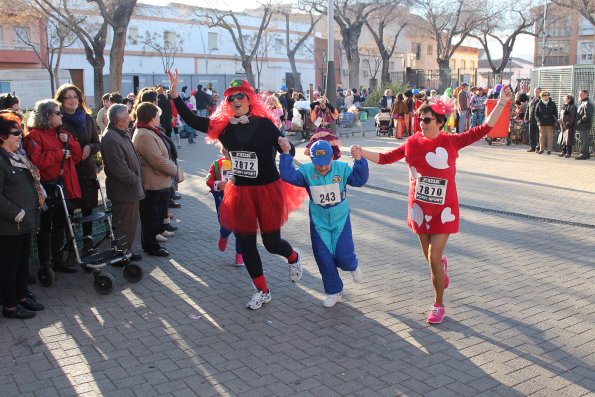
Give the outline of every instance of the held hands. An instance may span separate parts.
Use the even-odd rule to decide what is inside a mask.
[[[175,68],[173,73],[169,69],[167,72],[168,75],[170,80],[170,86],[169,91],[172,98],[174,99],[178,97],[177,87],[179,78],[179,73],[177,68]]]
[[[71,156],[71,152],[72,151],[63,149],[64,157],[64,158],[69,159]]]
[[[282,150],[285,154],[288,154],[291,149],[291,146],[288,138],[284,137],[279,137],[278,139],[278,143]]]
[[[218,187],[219,191],[224,191],[225,187],[227,183],[228,182],[223,180],[218,182]]]
[[[350,148],[351,155],[354,159],[355,160],[360,160],[362,157],[362,147],[359,145],[351,145]]]

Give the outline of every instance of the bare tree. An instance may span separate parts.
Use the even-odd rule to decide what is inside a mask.
[[[70,47],[76,41],[76,37],[69,26],[61,24],[51,19],[44,18],[44,23],[40,23],[41,27],[47,31],[47,40],[33,40],[26,31],[21,30],[20,26],[13,26],[13,31],[15,35],[23,44],[32,49],[43,67],[47,70],[50,77],[50,87],[52,96],[54,95],[56,88],[59,84],[59,70],[62,52],[64,48]],[[25,19],[17,22],[19,24],[22,22],[39,21],[39,15],[35,16],[31,15]]]
[[[376,82],[378,73],[383,63],[383,59],[378,49],[368,46],[366,47],[361,47],[360,50],[361,57],[365,64],[367,64],[368,72],[370,76],[370,79]]]
[[[261,89],[261,75],[263,70],[264,62],[265,57],[268,56],[268,52],[272,38],[270,34],[265,33],[264,37],[261,41],[261,44],[257,50],[254,58],[257,72],[257,83],[256,88]]]
[[[113,28],[113,38],[110,51],[110,91],[115,92],[121,92],[122,82],[122,70],[127,36],[126,35],[129,23],[137,2],[137,0],[88,0],[86,1],[96,3],[104,19]]]
[[[494,75],[501,75],[507,66],[516,41],[519,35],[524,34],[535,36],[535,23],[541,16],[539,12],[526,11],[531,9],[530,4],[514,1],[505,8],[510,10],[508,17],[498,18],[486,18],[484,23],[476,27],[468,36],[479,41],[485,51],[488,62]],[[489,45],[493,41],[497,42],[499,46],[496,51],[501,50],[502,54],[501,59],[496,59]],[[502,13],[501,10],[494,10],[494,13],[498,12]],[[509,21],[502,24],[502,20]]]
[[[439,69],[440,79],[440,85],[439,90],[443,90],[450,85],[451,72],[450,67],[450,60],[453,54],[468,36],[475,27],[484,22],[483,18],[480,12],[482,5],[478,0],[453,0],[448,2],[444,2],[440,0],[417,0],[417,7],[422,15],[427,21],[428,24],[427,29],[434,37],[437,43],[437,61]]]
[[[44,15],[60,24],[71,26],[78,40],[84,48],[87,61],[93,67],[94,85],[94,105],[95,109],[100,109],[102,105],[101,98],[104,92],[103,75],[103,70],[105,63],[105,59],[103,53],[105,49],[108,23],[105,19],[99,20],[95,20],[84,15],[71,11],[69,6],[73,3],[68,0],[29,0],[33,6],[38,8]],[[74,3],[77,7],[82,3]]]
[[[346,51],[346,55],[349,71],[349,83],[351,87],[359,87],[360,62],[359,45],[359,40],[364,25],[370,14],[386,6],[389,0],[334,0],[334,20],[338,24],[342,38],[342,45]],[[314,9],[322,13],[327,13],[326,7],[322,6],[318,1],[314,1]]]
[[[595,3],[591,0],[552,0],[552,3],[558,6],[578,11],[580,15],[590,22],[591,24],[595,26]]]
[[[375,16],[365,21],[366,26],[372,35],[377,46],[382,61],[381,86],[386,83],[390,83],[389,67],[391,58],[395,50],[398,38],[402,31],[407,26],[408,22],[400,22],[398,31],[389,37],[385,38],[385,28],[396,21],[399,22],[400,18],[398,18],[397,13],[405,11],[395,3],[384,8]],[[375,27],[371,26],[375,21]]]
[[[241,65],[246,73],[248,82],[254,87],[254,75],[252,66],[252,62],[258,49],[263,33],[270,23],[274,8],[270,1],[262,6],[260,16],[262,18],[258,30],[252,35],[245,34],[238,18],[239,14],[232,11],[222,11],[214,8],[206,11],[194,11],[195,15],[208,21],[210,27],[220,27],[226,30],[230,35],[241,59]],[[252,44],[251,41],[251,36],[255,38]]]
[[[145,34],[138,39],[143,46],[143,50],[147,47],[158,53],[161,58],[164,73],[167,73],[173,67],[177,53],[183,49],[183,40],[180,35],[173,32],[167,32],[163,34],[155,32],[151,33],[148,29]]]
[[[300,92],[303,92],[300,74],[298,72],[296,65],[295,58],[297,53],[311,35],[315,27],[324,15],[320,14],[313,16],[315,11],[312,3],[295,4],[291,5],[280,11],[280,14],[284,16],[285,20],[285,37],[286,51],[294,79],[295,89]],[[290,29],[290,22],[293,22],[291,16],[305,11],[309,18],[309,29],[296,40],[291,38]]]

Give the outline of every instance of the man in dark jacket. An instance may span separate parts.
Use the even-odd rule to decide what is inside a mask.
[[[121,249],[131,251],[139,218],[139,201],[145,197],[142,181],[141,165],[133,145],[126,130],[130,119],[126,105],[116,104],[109,107],[108,116],[109,123],[101,143],[101,152],[104,163],[104,168],[106,176],[106,186],[107,196],[112,204],[112,223],[114,227],[114,232]],[[140,255],[133,255],[133,260],[141,260]]]
[[[553,131],[557,120],[558,114],[557,106],[551,99],[548,91],[542,91],[540,95],[541,100],[537,103],[535,111],[535,117],[539,126],[540,135],[539,136],[540,150],[536,153],[541,154],[544,152],[546,138],[547,140],[547,154],[550,155],[553,148]]]
[[[197,116],[208,117],[207,106],[211,104],[211,100],[209,96],[203,89],[203,85],[197,85],[197,91],[195,94],[197,112]]]
[[[537,86],[534,90],[534,97],[529,107],[526,115],[525,120],[529,122],[529,131],[530,149],[526,152],[536,152],[538,143],[539,130],[535,116],[535,109],[540,100],[541,88]]]
[[[579,93],[580,103],[578,107],[575,128],[579,134],[581,146],[580,147],[581,155],[575,158],[577,160],[585,160],[590,158],[590,141],[590,131],[592,128],[594,108],[593,104],[589,99],[589,93],[586,89],[582,89]]]
[[[162,112],[160,118],[160,123],[166,135],[170,138],[173,130],[172,125],[172,111],[170,102],[165,94],[164,89],[162,85],[157,85],[158,99],[158,106]]]

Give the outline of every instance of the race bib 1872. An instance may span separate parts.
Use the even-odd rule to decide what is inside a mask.
[[[244,177],[251,178],[258,178],[258,159],[256,153],[252,152],[242,151],[231,151],[230,154],[232,165],[232,172],[234,176]]]
[[[432,204],[443,205],[445,201],[448,180],[437,178],[421,176],[417,178],[415,198],[414,199]]]
[[[310,186],[310,190],[313,202],[318,205],[324,206],[337,204],[342,201],[340,189],[340,185],[337,183],[333,183],[331,184],[314,186]]]

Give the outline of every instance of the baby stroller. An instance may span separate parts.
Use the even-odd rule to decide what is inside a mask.
[[[63,188],[57,184],[55,191],[56,198],[63,205],[66,216],[67,236],[66,241],[59,250],[58,254],[67,253],[66,263],[70,265],[80,265],[84,270],[93,274],[93,286],[97,293],[104,295],[111,293],[115,284],[114,277],[109,273],[100,270],[107,265],[123,264],[123,275],[126,280],[132,283],[140,281],[143,277],[143,271],[139,264],[130,260],[132,254],[118,248],[118,242],[115,238],[111,221],[111,214],[102,191],[99,187],[99,181],[95,180],[96,185],[101,195],[103,206],[103,211],[82,217],[76,217],[69,215],[68,203]],[[100,240],[96,244],[90,235],[81,239],[84,247],[82,251],[83,255],[79,252],[78,243],[73,225],[80,225],[91,222],[103,223],[104,231]],[[38,271],[38,279],[43,286],[48,287],[54,283],[56,277],[53,270],[50,266],[46,265],[40,267]]]
[[[388,134],[389,137],[393,136],[392,119],[390,113],[390,109],[385,108],[381,108],[379,112],[375,117],[375,123],[377,136],[380,136],[382,134]]]

